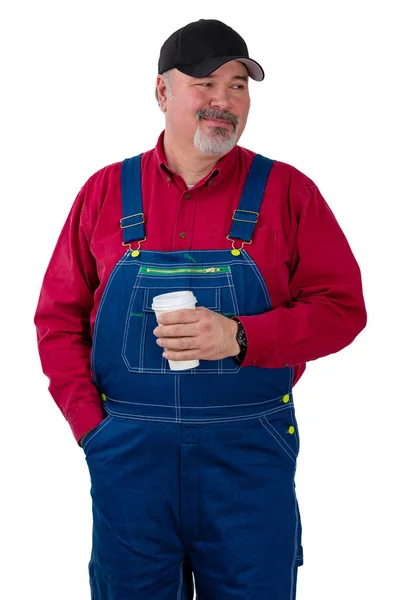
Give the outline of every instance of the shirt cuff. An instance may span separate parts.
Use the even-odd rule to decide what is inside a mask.
[[[73,408],[73,411],[70,411],[67,416],[67,421],[68,421],[74,436],[78,444],[81,438],[92,429],[99,425],[105,417],[105,412],[100,397],[98,401],[91,401],[77,406]]]
[[[247,350],[246,355],[241,365],[243,367],[249,366],[264,367],[268,367],[268,361],[274,362],[276,350],[276,337],[273,324],[268,314],[263,314],[252,316],[242,316],[238,315],[237,317],[241,322],[245,331],[247,339]]]

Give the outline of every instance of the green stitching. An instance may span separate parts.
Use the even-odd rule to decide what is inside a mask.
[[[129,316],[134,317],[144,317],[144,314],[142,313],[131,313],[131,315]]]
[[[184,257],[185,258],[186,258],[196,263],[197,261],[191,256],[189,254],[185,254]]]

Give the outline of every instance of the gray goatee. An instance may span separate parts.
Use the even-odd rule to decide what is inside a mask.
[[[220,111],[213,109],[206,110],[202,109],[196,115],[198,123],[193,140],[194,145],[197,150],[204,154],[210,154],[214,155],[225,154],[232,150],[236,143],[238,136],[237,131],[238,119],[228,111]],[[202,118],[211,118],[224,120],[232,124],[234,129],[232,133],[227,129],[221,126],[211,126],[209,134],[201,129],[200,122]]]

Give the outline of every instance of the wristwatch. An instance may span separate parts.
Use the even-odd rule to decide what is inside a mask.
[[[243,326],[241,322],[238,318],[234,317],[233,316],[233,320],[234,320],[238,323],[238,327],[236,335],[236,339],[239,345],[240,349],[240,352],[236,357],[241,363],[244,359],[246,354],[247,348],[247,339],[245,331]]]

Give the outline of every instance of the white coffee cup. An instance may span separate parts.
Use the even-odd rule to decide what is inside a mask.
[[[195,309],[195,305],[197,300],[192,291],[177,291],[158,295],[153,298],[152,309],[154,310],[157,319],[162,313],[175,311],[183,309]],[[199,366],[199,360],[176,361],[167,359],[171,370],[184,370],[194,368]]]

